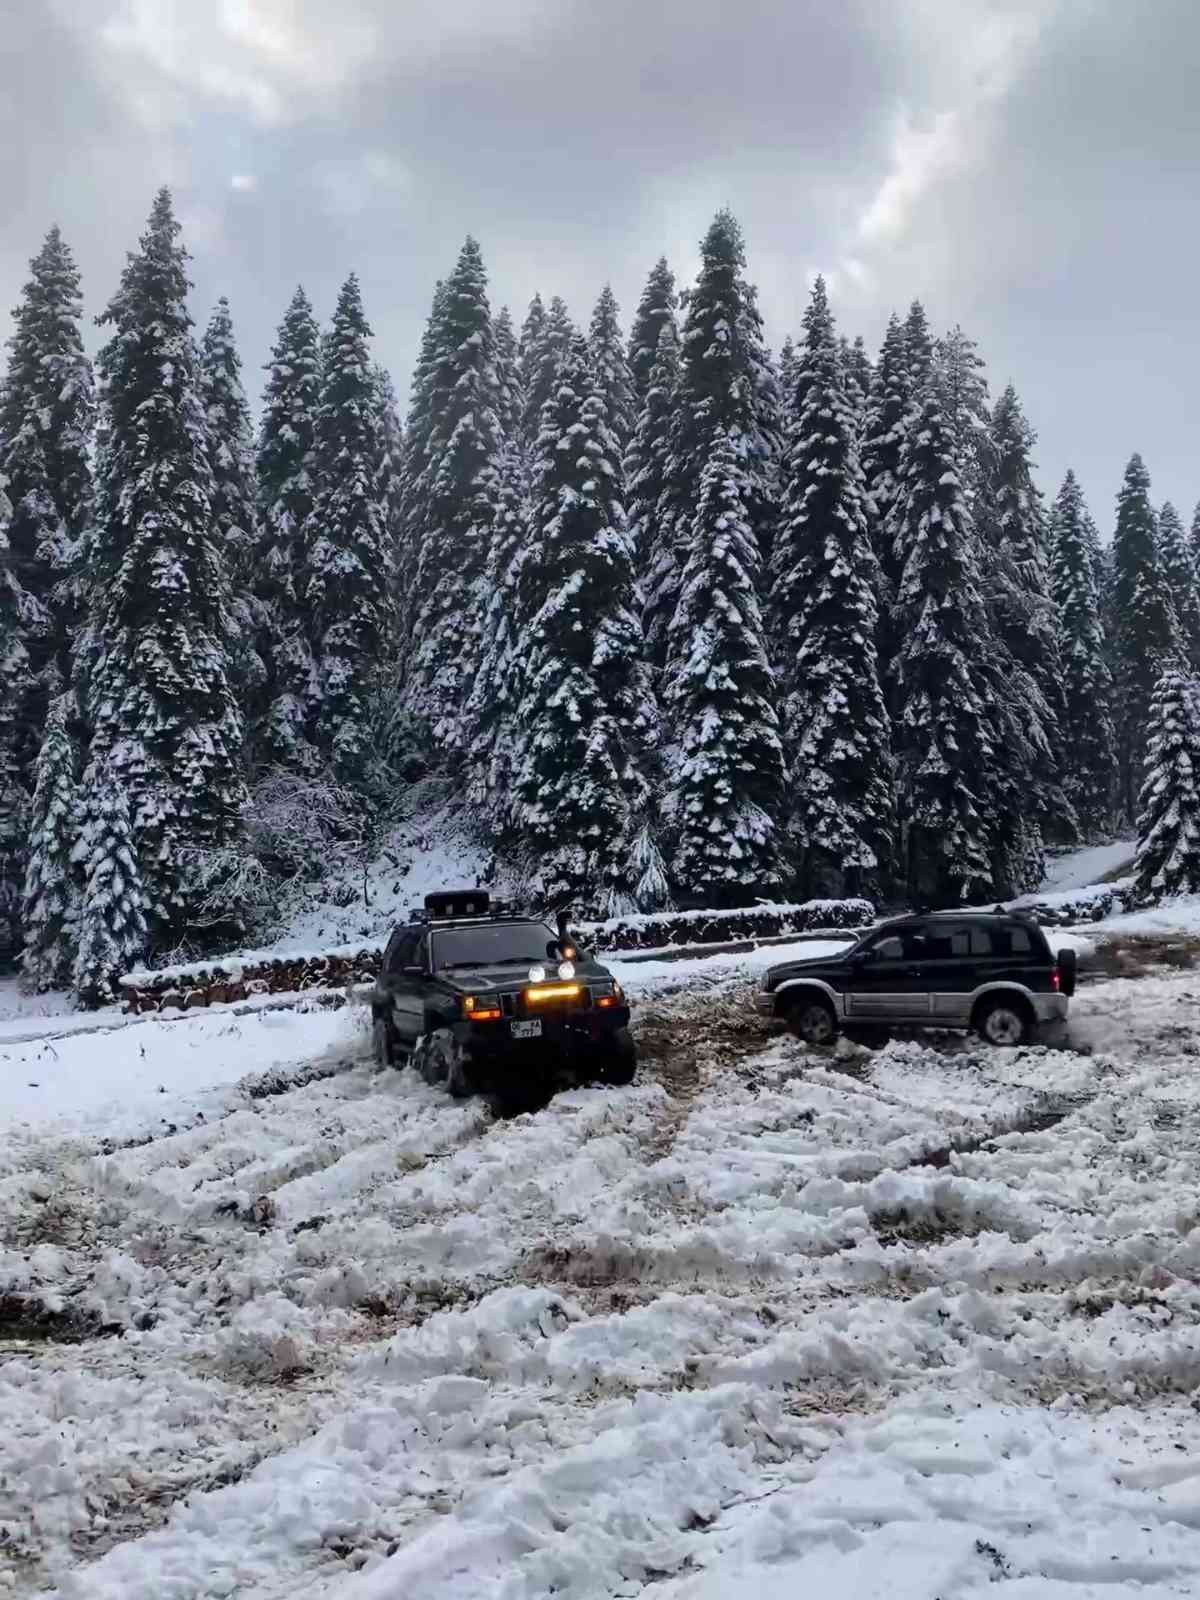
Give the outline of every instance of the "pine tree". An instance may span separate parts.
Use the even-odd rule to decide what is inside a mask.
[[[1156,516],[1150,498],[1150,477],[1139,454],[1130,459],[1119,496],[1113,555],[1112,609],[1114,674],[1120,806],[1130,819],[1136,814],[1137,792],[1145,746],[1145,734],[1155,682],[1166,668],[1180,665],[1183,653],[1174,607],[1160,557]]]
[[[866,410],[873,386],[874,370],[862,336],[858,335],[845,350],[845,364],[848,394],[856,406],[858,414],[859,437],[860,441],[865,420]]]
[[[781,348],[778,366],[778,374],[781,399],[781,412],[784,419],[784,429],[785,435],[793,414],[798,370],[798,358],[794,341],[790,335],[785,338]]]
[[[377,383],[369,357],[370,328],[365,317],[357,277],[351,273],[340,293],[323,353],[323,376],[312,449],[313,505],[305,535],[310,573],[305,598],[318,683],[312,741],[332,760],[335,772],[345,782],[361,778],[370,756],[370,702],[390,639],[390,613],[387,577],[391,569],[386,496],[379,479],[385,452]]]
[[[628,364],[633,387],[635,415],[639,415],[644,407],[658,353],[661,329],[668,322],[674,325],[678,297],[675,277],[665,257],[661,257],[650,272],[633,320],[629,344]]]
[[[531,457],[538,447],[543,407],[553,395],[559,368],[576,334],[566,304],[556,295],[539,321],[532,305],[523,333],[521,351],[521,368],[524,396],[523,437]]]
[[[30,783],[50,697],[69,675],[71,643],[79,622],[71,575],[81,539],[90,520],[93,489],[89,457],[95,414],[92,367],[81,342],[80,274],[58,228],[54,226],[30,266],[31,275],[13,317],[6,372],[0,392],[0,475],[12,507],[7,530],[10,571],[22,597],[22,638],[28,653],[28,678],[16,712],[15,738],[18,770],[24,783]]]
[[[541,294],[537,291],[530,302],[518,341],[518,373],[523,397],[527,397],[535,376],[539,346],[545,330],[547,314]]]
[[[404,461],[404,439],[394,384],[387,368],[380,363],[372,363],[371,374],[375,398],[380,452],[378,471],[379,495],[383,508],[387,537],[386,567],[394,577],[399,557]]]
[[[1000,719],[991,683],[978,667],[992,639],[975,560],[977,544],[955,467],[954,442],[935,391],[930,389],[915,416],[902,456],[893,517],[897,546],[907,554],[897,598],[899,652],[896,663],[897,691],[894,730],[903,867],[911,897],[952,903],[986,891],[992,880],[989,792]]]
[[[228,652],[232,631],[227,573],[212,517],[214,487],[199,388],[199,362],[186,305],[186,259],[168,190],[159,191],[139,251],[129,256],[119,289],[100,320],[114,329],[100,356],[102,422],[97,474],[97,520],[89,552],[94,662],[83,686],[94,731],[90,758],[128,802],[135,853],[146,876],[150,915],[155,929],[178,932],[186,922],[189,893],[185,853],[225,845],[235,835],[245,794],[241,778],[242,725],[228,685]]]
[[[302,771],[313,771],[318,759],[308,737],[308,708],[316,699],[316,672],[308,626],[309,553],[305,542],[313,506],[312,450],[321,385],[321,340],[311,305],[303,289],[297,288],[280,326],[270,360],[256,457],[259,540],[252,581],[260,604],[259,652],[268,674],[256,704],[255,747],[260,761]]]
[[[1200,670],[1200,591],[1197,573],[1188,537],[1179,513],[1169,500],[1162,505],[1158,518],[1158,538],[1160,559],[1168,591],[1172,598],[1180,634],[1180,641],[1188,661],[1194,670]]]
[[[687,555],[676,546],[670,515],[668,471],[679,373],[678,339],[673,321],[662,323],[659,348],[625,464],[628,501],[629,531],[640,589],[656,582],[656,563],[665,561],[667,577],[681,570]],[[666,616],[657,618],[658,627],[665,627]]]
[[[21,777],[20,742],[23,709],[29,703],[33,678],[25,640],[29,632],[29,602],[14,573],[7,533],[13,509],[0,480],[0,960],[12,960],[20,947],[21,889],[28,828],[28,794]]]
[[[995,464],[992,442],[992,410],[989,398],[985,364],[974,341],[957,325],[951,333],[939,339],[934,348],[933,369],[944,415],[953,435],[959,473],[968,505],[976,516],[981,512]]]
[[[477,242],[468,238],[442,296],[442,320],[430,376],[431,419],[424,472],[418,491],[422,521],[414,586],[415,618],[404,687],[406,708],[428,730],[439,750],[457,751],[466,733],[465,709],[479,666],[482,584],[491,548],[500,490],[499,466],[502,440],[498,416],[499,386],[484,267]]]
[[[903,330],[895,314],[890,317],[875,370],[863,427],[862,457],[876,555],[881,577],[879,648],[880,670],[889,679],[898,645],[891,626],[891,615],[902,572],[902,562],[892,544],[891,535],[900,488],[900,467],[906,439],[906,423],[911,394]]]
[[[524,400],[521,383],[518,345],[508,306],[502,307],[495,320],[494,330],[498,384],[498,416],[501,432],[505,440],[517,441],[520,437]]]
[[[399,596],[401,683],[406,675],[406,664],[411,651],[419,600],[416,587],[428,529],[427,514],[428,483],[430,468],[430,444],[435,422],[434,383],[443,355],[446,285],[440,280],[436,287],[413,374],[405,434],[405,447],[400,502],[400,542],[397,577]]]
[[[672,491],[682,517],[690,524],[699,506],[701,486],[712,452],[731,439],[740,467],[740,489],[761,559],[766,560],[777,503],[777,474],[781,443],[781,412],[778,386],[763,339],[756,289],[745,278],[745,248],[740,226],[729,211],[718,212],[701,245],[701,266],[696,284],[689,294],[681,343],[681,366],[671,468]]]
[[[69,727],[78,714],[71,695],[61,695],[51,702],[36,770],[36,782],[29,815],[29,847],[23,894],[23,930],[22,987],[33,993],[66,987],[71,980],[74,957],[78,903],[72,854],[79,832],[75,772],[75,755]]]
[[[1194,509],[1190,532],[1190,541],[1193,560],[1193,564],[1198,574],[1200,574],[1200,502]]]
[[[211,502],[213,528],[220,540],[231,587],[230,613],[234,628],[230,649],[231,683],[243,704],[258,702],[264,688],[268,671],[258,649],[266,629],[253,588],[258,543],[253,438],[228,299],[220,298],[204,334],[201,348],[200,393],[204,411],[213,484]]]
[[[516,714],[523,644],[519,598],[523,565],[529,554],[529,504],[525,487],[526,469],[519,443],[509,438],[502,446],[498,475],[499,492],[483,589],[483,610],[479,663],[466,707],[470,769],[468,797],[476,813],[486,819],[499,841],[516,843],[513,785],[518,739]]]
[[[743,467],[744,437],[732,429],[713,438],[692,529],[678,603],[670,624],[663,718],[669,730],[667,815],[674,841],[671,876],[680,893],[708,905],[740,903],[758,893],[775,889],[780,883],[776,826],[784,784],[783,755],[775,709],[776,687],[769,663],[758,596],[760,552],[746,506],[751,494]]]
[[[543,893],[550,904],[569,904],[610,916],[634,908],[641,887],[632,874],[651,799],[639,758],[648,729],[639,669],[642,641],[634,607],[632,556],[618,492],[620,465],[617,446],[585,341],[577,336],[561,366],[555,393],[545,406],[535,465],[530,553],[521,570],[521,682],[518,714],[520,758],[515,778],[522,834],[535,842]]]
[[[913,299],[904,324],[903,333],[909,392],[914,399],[922,395],[933,375],[934,365],[934,341],[923,306],[920,301]]]
[[[82,828],[71,856],[81,880],[73,984],[83,1004],[96,1007],[112,1000],[117,979],[143,956],[147,942],[148,898],[143,885],[123,776],[118,766],[92,763],[85,776],[81,799]]]
[[[622,465],[633,433],[636,403],[619,320],[619,307],[610,285],[605,285],[597,302],[590,327],[588,346],[598,392],[605,401],[610,428],[616,441]]]
[[[1101,838],[1111,826],[1113,780],[1115,769],[1115,738],[1112,720],[1112,685],[1096,583],[1092,539],[1093,532],[1076,476],[1069,470],[1055,501],[1052,529],[1052,590],[1058,616],[1064,704],[1061,732],[1065,788],[1085,838]]]
[[[867,523],[865,486],[856,445],[857,419],[848,391],[844,352],[837,341],[823,279],[818,278],[804,319],[805,341],[796,368],[796,421],[785,469],[785,501],[774,551],[772,593],[783,712],[783,739],[789,766],[789,806],[804,892],[858,893],[868,881],[877,888],[890,865],[894,816],[889,724],[878,676],[875,638],[878,579]]]
[[[1156,682],[1150,704],[1143,783],[1140,794],[1135,885],[1139,895],[1158,900],[1171,895],[1200,893],[1200,709],[1196,684],[1171,667]]]
[[[1022,797],[1020,809],[1005,814],[1025,831],[1022,851],[1032,847],[1033,857],[1023,870],[1022,887],[1036,888],[1042,877],[1041,849],[1030,829],[1062,839],[1074,838],[1075,826],[1061,783],[1062,722],[1065,715],[1057,620],[1050,590],[1046,520],[1041,495],[1033,483],[1030,453],[1036,436],[1025,418],[1013,388],[1009,384],[993,411],[989,450],[993,468],[984,490],[984,574],[994,632],[1013,666],[1004,670],[1009,708],[1016,731],[1001,747],[1012,767],[1011,780],[1014,793]],[[1033,759],[1017,762],[1022,744]]]
[[[702,264],[696,286],[688,293],[669,455],[662,470],[665,487],[652,549],[647,550],[643,601],[649,657],[661,668],[666,655],[668,627],[677,607],[696,520],[702,482],[713,450],[723,450],[731,439],[739,466],[738,489],[758,547],[758,572],[768,555],[778,495],[778,462],[781,449],[782,410],[777,382],[763,341],[756,292],[744,277],[745,255],[741,229],[730,212],[719,211],[701,245]]]

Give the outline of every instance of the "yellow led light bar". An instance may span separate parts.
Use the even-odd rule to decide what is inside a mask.
[[[531,1003],[536,1003],[547,1000],[576,998],[580,995],[582,986],[577,983],[564,983],[529,988],[525,992],[525,999]]]

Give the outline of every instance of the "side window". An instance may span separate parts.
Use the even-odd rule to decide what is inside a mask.
[[[989,935],[993,954],[999,957],[1015,957],[1031,955],[1034,947],[1030,934],[1026,929],[1016,925],[992,928]]]
[[[418,959],[416,952],[420,935],[418,931],[403,929],[394,934],[385,956],[385,970],[390,974],[399,974],[408,966],[417,964]]]
[[[899,936],[888,936],[875,944],[872,948],[877,960],[903,960],[905,955],[904,946]]]
[[[974,946],[972,937],[974,930],[968,925],[940,925],[935,929],[931,929],[928,935],[928,947],[927,959],[953,959],[980,953]]]

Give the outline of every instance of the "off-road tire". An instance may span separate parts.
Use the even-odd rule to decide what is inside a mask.
[[[595,1075],[596,1081],[614,1087],[627,1086],[633,1082],[637,1067],[637,1049],[631,1033],[627,1026],[614,1031],[601,1045],[599,1065]]]
[[[981,1038],[990,1045],[1002,1048],[1017,1047],[1029,1043],[1034,1031],[1034,1020],[1027,1005],[1017,997],[1000,996],[980,1004],[974,1019],[974,1025]]]
[[[444,1087],[453,1099],[468,1098],[474,1091],[470,1080],[469,1057],[463,1047],[448,1030],[442,1030],[419,1039],[414,1052],[414,1065],[426,1083],[433,1087]]]
[[[402,1053],[400,1049],[394,1026],[385,1016],[376,1013],[373,1020],[372,1036],[374,1060],[379,1068],[395,1068],[401,1064]]]
[[[836,1015],[830,1003],[816,994],[800,997],[791,1005],[785,1015],[788,1028],[806,1044],[817,1046],[832,1046],[836,1041],[839,1029]]]

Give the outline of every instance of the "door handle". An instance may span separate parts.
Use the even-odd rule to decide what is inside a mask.
[[[910,967],[905,970],[905,976],[911,978],[919,978],[923,975],[921,967]]]

